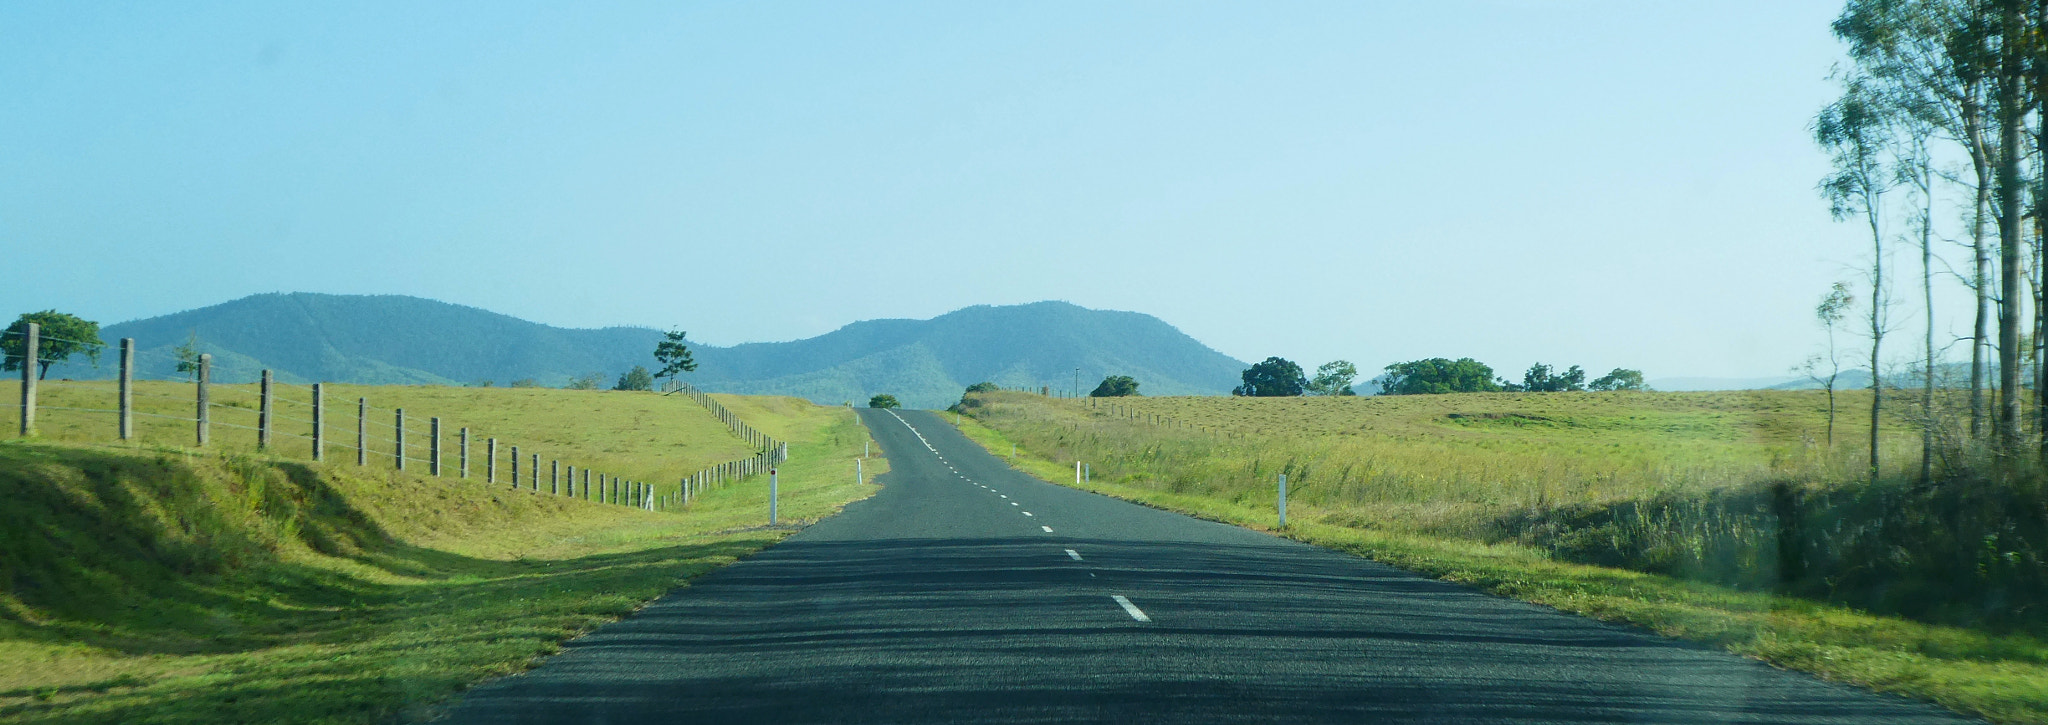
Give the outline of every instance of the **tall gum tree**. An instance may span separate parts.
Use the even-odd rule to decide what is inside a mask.
[[[1829,152],[1834,171],[1822,180],[1819,189],[1830,205],[1831,215],[1839,221],[1861,218],[1870,230],[1871,248],[1869,315],[1871,390],[1869,449],[1869,476],[1874,483],[1880,467],[1879,432],[1883,395],[1880,363],[1888,299],[1884,266],[1883,197],[1893,181],[1886,159],[1892,148],[1889,125],[1892,109],[1870,77],[1853,72],[1843,76],[1843,96],[1820,112],[1814,123],[1814,140]]]
[[[2000,64],[1997,9],[1991,0],[1849,0],[1831,28],[1858,67],[1884,86],[1886,92],[1938,130],[1941,137],[1957,145],[1969,160],[1971,179],[1953,179],[1968,190],[1972,203],[1967,241],[1972,256],[1970,272],[1963,280],[1974,294],[1969,376],[1969,427],[1972,438],[1981,436],[1988,418],[1985,390],[1995,276],[1990,264],[1992,250],[1987,233],[1993,214],[1994,169],[2000,166],[2000,147],[1992,127],[1997,107],[1989,92]]]

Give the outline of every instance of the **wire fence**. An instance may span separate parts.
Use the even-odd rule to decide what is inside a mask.
[[[213,447],[214,430],[253,432],[257,452],[327,462],[334,453],[352,454],[356,466],[384,465],[403,472],[423,468],[425,477],[483,478],[486,484],[506,483],[516,489],[656,511],[679,511],[711,488],[766,472],[787,458],[787,444],[766,435],[693,387],[686,392],[758,452],[750,456],[710,466],[668,484],[655,484],[552,459],[496,438],[472,438],[470,428],[447,426],[437,417],[408,416],[403,408],[372,407],[367,396],[351,401],[332,401],[327,384],[303,385],[281,382],[267,369],[253,388],[212,383],[212,356],[199,354],[181,374],[137,377],[133,339],[122,339],[119,348],[117,390],[109,391],[106,382],[43,381],[38,366],[19,363],[48,359],[38,354],[47,339],[90,348],[94,343],[43,337],[30,331],[20,347],[11,347],[7,361],[22,370],[20,399],[0,403],[19,414],[21,436],[36,436],[39,412],[66,412],[64,433],[75,438],[113,437],[123,441],[187,442],[196,447]],[[38,401],[42,387],[63,393],[64,405],[48,405]],[[471,460],[474,448],[482,448],[482,461]],[[281,403],[297,415],[279,413]]]

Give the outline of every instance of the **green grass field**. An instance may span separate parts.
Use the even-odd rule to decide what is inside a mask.
[[[1833,451],[1825,443],[1825,399],[1815,392],[1490,394],[1361,398],[1145,398],[1061,400],[1016,393],[980,395],[962,429],[998,455],[1020,448],[1018,466],[1050,481],[1072,484],[1077,459],[1092,468],[1091,490],[1238,525],[1275,531],[1276,476],[1289,477],[1289,526],[1277,533],[1495,592],[1719,646],[1783,666],[1937,702],[2002,722],[2048,722],[2048,640],[2039,608],[2041,528],[2048,516],[2036,478],[1994,480],[1958,467],[1942,487],[1919,487],[1906,474],[1917,466],[1918,440],[1900,419],[1888,420],[1883,482],[1871,487],[1856,447],[1868,433],[1866,392],[1842,395]]]
[[[444,475],[457,475],[459,429],[470,428],[473,478],[485,475],[486,438],[500,439],[499,477],[510,476],[510,447],[520,446],[523,472],[537,453],[545,470],[551,461],[667,486],[707,466],[751,456],[754,451],[686,397],[645,392],[419,386],[366,386],[329,385],[326,389],[326,453],[331,461],[354,462],[358,399],[368,400],[369,463],[376,468],[393,467],[395,410],[405,410],[407,467],[424,471],[430,453],[430,419],[442,419]],[[118,410],[118,388],[110,381],[44,381],[39,390],[38,439],[69,442],[110,443],[118,440],[118,414],[87,410]],[[136,442],[186,447],[195,444],[193,384],[140,380],[136,384]],[[212,385],[211,448],[229,451],[256,451],[259,392],[257,385]],[[274,455],[308,461],[311,449],[311,392],[306,387],[278,384],[274,390]],[[18,437],[17,426],[0,428],[0,437]],[[17,416],[17,407],[0,409]]]
[[[352,455],[313,465],[302,454],[263,456],[230,439],[211,452],[167,445],[93,443],[98,424],[46,415],[45,440],[0,442],[0,579],[12,582],[0,604],[0,719],[24,722],[376,722],[431,719],[456,693],[479,680],[528,668],[570,638],[628,613],[684,581],[770,545],[794,529],[766,529],[766,480],[755,478],[713,489],[681,511],[655,513],[451,478],[354,465]],[[702,409],[681,397],[571,391],[429,388],[366,388],[373,402],[436,410],[472,425],[651,480],[750,452]],[[852,461],[868,437],[851,410],[786,399],[726,398],[749,421],[789,441],[792,457],[781,469],[780,506],[785,523],[814,521],[875,490],[870,481],[854,481]],[[876,458],[865,467],[870,478],[888,469]]]

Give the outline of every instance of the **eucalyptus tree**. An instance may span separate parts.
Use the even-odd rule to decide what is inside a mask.
[[[1913,205],[1908,219],[1909,235],[1916,238],[1922,268],[1921,285],[1924,325],[1920,427],[1922,440],[1919,479],[1923,484],[1931,481],[1935,434],[1934,397],[1934,371],[1936,363],[1933,273],[1934,263],[1933,250],[1934,174],[1929,142],[1935,131],[1930,115],[1914,103],[1915,98],[1909,96],[1899,99],[1901,112],[1895,118],[1898,140],[1894,170],[1896,182],[1906,187]]]
[[[1849,0],[1831,28],[1860,70],[1887,86],[1887,91],[1961,149],[1970,160],[1971,180],[1957,180],[1969,190],[1973,201],[1967,243],[1972,253],[1972,269],[1965,282],[1973,291],[1974,300],[1969,389],[1971,435],[1980,436],[1987,416],[1984,393],[1993,283],[1987,229],[1993,213],[1994,169],[2001,167],[2003,134],[1995,132],[1994,121],[2004,118],[1991,91],[2001,66],[1999,0]]]
[[[1888,159],[1896,151],[1891,137],[1894,108],[1869,76],[1853,72],[1842,76],[1843,95],[1821,111],[1814,121],[1814,140],[1829,152],[1833,170],[1818,186],[1837,221],[1861,218],[1870,230],[1871,246],[1869,323],[1871,387],[1869,472],[1874,483],[1879,471],[1879,428],[1883,395],[1880,371],[1882,343],[1886,331],[1887,285],[1884,266],[1883,199],[1895,180]]]
[[[1995,212],[1999,231],[1998,366],[1998,398],[1994,429],[2001,452],[2016,453],[2019,442],[2019,371],[2021,298],[2021,256],[2023,211],[2021,197],[2023,189],[2021,139],[2030,105],[2026,43],[2029,33],[2024,0],[1996,0],[1998,63],[1992,93],[1996,103],[1992,122],[1998,133],[1998,146],[2005,151],[1997,157]]]
[[[1826,357],[1815,356],[1807,360],[1803,368],[1808,377],[1822,385],[1826,392],[1827,407],[1826,442],[1829,448],[1833,448],[1836,413],[1836,386],[1841,370],[1836,341],[1836,332],[1854,303],[1854,296],[1845,283],[1836,282],[1814,309],[1814,315],[1826,331],[1828,344]],[[1826,376],[1819,373],[1819,364],[1825,361],[1828,366]]]

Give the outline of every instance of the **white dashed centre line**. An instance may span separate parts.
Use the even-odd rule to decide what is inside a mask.
[[[1042,526],[1043,531],[1047,533],[1052,533],[1053,529],[1049,526]]]
[[[1141,622],[1150,622],[1151,620],[1146,614],[1125,597],[1121,595],[1112,595],[1114,600],[1135,620]]]
[[[1030,512],[1026,511],[1021,513],[1026,516],[1032,516],[1034,515]]]
[[[1065,552],[1070,558],[1076,561],[1081,561],[1082,557],[1074,550],[1070,549],[1066,549]]]
[[[1014,502],[1011,502],[1011,505],[1016,506],[1021,505],[1017,502],[1012,501]]]

